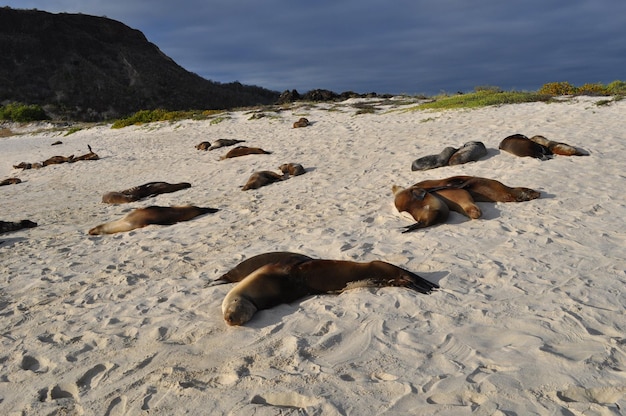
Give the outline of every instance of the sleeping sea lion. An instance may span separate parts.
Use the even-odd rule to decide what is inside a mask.
[[[412,162],[411,169],[413,171],[419,171],[432,169],[448,165],[449,158],[459,149],[452,147],[445,147],[440,154],[436,155],[430,155],[419,158]]]
[[[449,208],[446,203],[431,192],[419,187],[414,186],[404,189],[398,186],[394,185],[392,189],[394,196],[394,204],[399,212],[408,212],[415,219],[416,223],[407,228],[404,232],[412,231],[416,229],[430,226],[436,224],[445,222],[449,215]]]
[[[524,157],[531,157],[543,160],[551,159],[552,152],[546,147],[532,141],[522,134],[514,134],[503,139],[499,145],[499,149],[503,150],[517,156]]]
[[[529,140],[541,145],[548,149],[552,153],[557,155],[572,156],[588,156],[589,154],[585,151],[565,143],[552,141],[540,135],[537,135],[530,138]]]
[[[238,146],[231,150],[225,155],[220,158],[220,160],[248,155],[251,154],[271,154],[271,152],[263,150],[264,149],[259,148],[243,146]]]
[[[22,182],[21,179],[13,177],[2,180],[0,183],[0,186],[10,185],[13,184],[17,184]]]
[[[83,155],[76,157],[71,157],[72,159],[68,161],[71,163],[78,161],[95,160],[99,160],[99,156],[95,153],[93,151],[89,144],[88,147],[89,152]]]
[[[310,123],[307,118],[302,117],[296,122],[294,122],[293,127],[293,128],[297,128],[306,127],[310,125]]]
[[[467,190],[473,199],[480,202],[520,202],[532,200],[540,197],[540,192],[524,187],[509,187],[496,180],[481,177],[460,175],[442,179],[430,180],[421,181],[412,186],[432,191],[437,191],[441,189],[454,188]]]
[[[32,228],[37,226],[37,223],[29,220],[22,220],[18,222],[14,222],[0,221],[0,233],[4,233],[9,232],[20,230],[26,228]]]
[[[191,187],[191,184],[185,182],[172,184],[165,182],[150,182],[145,184],[117,192],[109,192],[103,195],[102,202],[116,204],[133,202],[145,198],[161,194],[174,192]]]
[[[241,325],[249,321],[258,310],[267,309],[283,303],[288,303],[303,297],[317,294],[336,293],[356,287],[385,287],[389,286],[406,287],[425,294],[429,293],[439,286],[411,272],[386,262],[378,261],[363,263],[335,260],[309,260],[301,262],[280,262],[267,264],[257,269],[243,279],[227,293],[222,303],[223,316],[228,325]]]
[[[211,151],[212,150],[223,147],[231,146],[242,142],[245,142],[245,140],[231,139],[216,139],[212,144],[207,150]]]
[[[466,143],[461,147],[449,158],[448,163],[450,166],[468,163],[469,162],[478,160],[487,154],[487,150],[485,146],[482,142],[478,141],[471,141]]]
[[[285,176],[276,173],[271,171],[257,171],[252,174],[249,178],[247,182],[242,188],[243,192],[244,191],[252,189],[257,189],[275,182],[284,180]]]
[[[277,252],[269,252],[256,255],[245,260],[236,265],[236,266],[215,280],[215,282],[233,283],[238,282],[259,268],[268,264],[281,262],[287,264],[311,260],[311,257],[297,253],[282,251]]]
[[[121,219],[99,225],[89,230],[89,235],[111,234],[119,232],[129,231],[137,228],[141,228],[151,224],[166,225],[171,225],[183,221],[187,221],[204,214],[217,212],[219,209],[193,206],[175,206],[171,207],[155,206],[148,206],[150,207],[136,209],[131,212]]]
[[[287,164],[282,164],[279,168],[284,174],[288,174],[292,176],[297,176],[306,173],[306,171],[301,164],[293,163],[285,163]]]
[[[71,155],[67,157],[63,156],[54,156],[42,162],[42,166],[47,166],[55,164],[69,163],[70,162],[74,159],[74,155]]]

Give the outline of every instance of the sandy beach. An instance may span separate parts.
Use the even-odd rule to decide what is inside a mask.
[[[68,129],[12,127],[17,134],[0,138],[0,180],[17,176],[23,183],[0,187],[1,221],[33,220],[39,226],[0,235],[0,414],[9,415],[253,415],[621,415],[626,414],[626,202],[626,100],[598,106],[599,97],[577,97],[550,104],[539,102],[468,110],[408,111],[416,104],[401,100],[365,99],[376,111],[358,114],[364,100],[314,104],[297,103],[280,111],[231,111],[211,120],[154,123],[117,129],[101,124],[66,135]],[[258,312],[247,325],[232,327],[225,324],[220,305],[233,284],[210,286],[212,281],[246,258],[265,252],[285,250],[319,258],[361,261],[381,260],[398,265],[442,286],[429,296],[403,288],[358,288],[335,295],[314,296]],[[446,223],[404,234],[400,233],[414,219],[394,207],[391,186],[456,175],[480,176],[541,191],[541,198],[521,203],[479,203],[483,217],[473,221],[453,212]],[[89,236],[90,227],[120,218],[135,208],[186,204],[217,208],[218,212],[169,226],[154,225],[113,235]],[[547,162],[498,151],[499,141],[513,133],[540,135],[585,149],[589,157],[557,156]],[[416,172],[410,169],[413,160],[471,140],[484,142],[489,154],[477,162]],[[126,204],[103,204],[101,195],[154,181],[190,182],[190,188]],[[273,170],[287,162],[301,163],[308,172],[256,190],[240,190],[254,171]],[[219,160],[229,149],[195,150],[198,143],[222,138],[239,139],[273,153]],[[22,170],[11,167],[21,162],[39,162],[53,156],[88,153],[88,144],[101,159]],[[312,125],[294,130],[292,123],[305,116]]]

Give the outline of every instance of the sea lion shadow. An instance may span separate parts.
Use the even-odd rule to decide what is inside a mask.
[[[487,160],[492,158],[501,154],[501,152],[499,149],[493,148],[487,148],[487,154],[479,159],[477,160]]]
[[[15,243],[22,242],[27,240],[27,238],[23,237],[11,237],[7,238],[4,238],[0,239],[0,247],[4,248],[9,247],[15,244]]]

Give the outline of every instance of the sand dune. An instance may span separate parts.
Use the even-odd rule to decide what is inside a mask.
[[[115,130],[104,124],[66,135],[53,129],[0,138],[0,179],[17,176],[24,182],[0,188],[3,221],[37,221],[38,227],[0,235],[0,311],[2,331],[0,359],[0,414],[57,414],[156,415],[191,414],[273,415],[277,414],[550,415],[619,415],[626,409],[626,233],[625,164],[626,100],[598,107],[596,98],[582,97],[558,103],[535,103],[442,112],[404,111],[412,105],[371,100],[377,112],[359,115],[353,103],[301,105],[254,120],[247,111],[231,112],[222,122],[194,121],[158,123]],[[232,285],[210,286],[210,282],[246,258],[266,251],[296,251],[313,257],[361,261],[382,260],[404,267],[442,286],[429,296],[401,288],[359,288],[337,295],[315,296],[259,312],[243,327],[227,327],[221,315],[221,301]],[[447,223],[405,234],[399,231],[414,220],[395,210],[390,186],[455,175],[483,176],[541,191],[541,199],[519,203],[479,203],[484,217],[473,221],[452,212]],[[170,226],[155,225],[115,235],[89,236],[87,230],[143,206],[188,204],[219,208],[219,212]],[[586,149],[589,157],[558,156],[545,162],[497,151],[498,142],[513,133],[542,136]],[[489,154],[477,162],[420,172],[410,171],[413,159],[473,140],[484,142]],[[102,204],[102,194],[154,181],[190,182],[191,188],[121,205]],[[255,170],[275,170],[288,161],[303,164],[308,173],[243,193],[241,187]],[[197,143],[221,138],[240,139],[273,153],[218,160],[229,148],[207,152],[195,150]],[[11,168],[15,163],[41,161],[55,155],[82,154],[89,144],[101,159],[24,171]],[[304,116],[312,125],[294,130],[291,125]]]

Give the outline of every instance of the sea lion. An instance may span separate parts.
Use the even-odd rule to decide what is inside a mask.
[[[263,150],[264,149],[259,148],[243,146],[238,146],[232,149],[219,159],[221,160],[253,154],[271,154],[271,152]]]
[[[205,151],[208,150],[211,145],[211,143],[207,141],[204,141],[195,146],[195,147],[197,150],[201,150]]]
[[[83,155],[76,157],[71,156],[72,160],[67,161],[71,163],[78,161],[93,160],[99,160],[99,156],[95,153],[93,151],[89,144],[88,147],[89,152]]]
[[[403,232],[408,232],[443,222],[448,218],[449,209],[458,212],[472,219],[477,219],[483,214],[475,202],[520,202],[539,198],[540,192],[528,188],[518,187],[512,188],[492,179],[469,176],[455,176],[445,179],[421,181],[406,189],[394,186],[395,204],[399,212],[405,211],[410,213],[417,222],[404,228]]]
[[[448,163],[450,166],[462,164],[478,160],[487,154],[487,150],[485,146],[482,142],[478,141],[469,141],[462,146],[449,158]]]
[[[450,158],[458,149],[451,147],[445,147],[440,154],[436,155],[430,155],[419,158],[413,161],[411,167],[411,171],[419,171],[432,169],[440,167],[447,165]]]
[[[306,127],[310,125],[310,124],[309,120],[303,117],[296,122],[294,122],[293,127],[293,128],[297,128]]]
[[[0,233],[3,233],[15,231],[26,228],[32,228],[37,226],[37,223],[29,220],[22,220],[18,222],[14,222],[0,221]]]
[[[148,206],[150,207],[136,209],[131,212],[121,219],[99,225],[89,230],[89,235],[111,234],[119,232],[129,231],[137,228],[141,228],[151,224],[166,225],[171,225],[178,222],[187,221],[204,214],[217,212],[219,209],[193,206],[175,206],[171,207],[155,206]]]
[[[249,321],[258,310],[267,309],[283,303],[288,303],[303,297],[318,294],[337,293],[356,287],[385,287],[389,286],[406,287],[426,294],[440,287],[411,272],[386,262],[378,261],[363,263],[335,260],[309,260],[301,262],[280,262],[267,264],[257,269],[240,281],[225,297],[222,303],[222,310],[224,319],[228,325],[241,325]]]
[[[306,171],[301,164],[293,163],[285,163],[287,164],[282,164],[279,168],[284,174],[288,174],[292,176],[297,176],[306,173]]]
[[[13,184],[17,184],[22,182],[21,179],[13,177],[2,180],[0,183],[0,186],[10,185]]]
[[[540,197],[540,192],[524,187],[509,187],[496,180],[481,177],[461,175],[442,179],[420,181],[412,186],[432,191],[438,191],[442,189],[454,188],[467,190],[473,199],[480,202],[521,202],[536,199]]]
[[[67,157],[63,156],[53,156],[42,162],[43,167],[56,164],[68,163],[70,162],[74,159],[74,155],[71,155]]]
[[[540,135],[536,135],[528,139],[548,149],[552,153],[557,155],[572,156],[588,156],[589,154],[585,151],[576,147],[560,142],[556,142],[548,139]]]
[[[32,163],[22,162],[17,165],[13,165],[13,168],[18,169],[25,169],[23,170],[32,169],[38,169],[43,167],[43,166],[40,162]]]
[[[117,192],[109,192],[103,195],[102,202],[105,203],[119,204],[137,201],[144,198],[155,196],[161,194],[174,192],[191,187],[191,184],[186,182],[172,184],[165,182],[150,182],[145,184]]]
[[[425,189],[414,186],[404,189],[398,186],[394,185],[392,189],[394,196],[394,204],[399,212],[407,212],[417,221],[412,225],[406,228],[405,232],[407,232],[445,222],[449,215],[449,207],[444,201]]]
[[[275,173],[271,171],[257,171],[252,174],[249,178],[247,182],[242,188],[243,192],[244,191],[252,189],[257,189],[275,182],[284,180],[286,176]]]
[[[220,282],[231,283],[238,282],[256,270],[263,266],[268,264],[281,262],[284,264],[290,264],[305,261],[312,260],[312,257],[297,253],[282,251],[277,252],[268,252],[253,256],[239,263],[233,268],[215,280],[215,282]]]
[[[503,139],[499,145],[499,149],[503,150],[519,157],[531,157],[543,160],[549,160],[553,153],[547,148],[529,139],[525,136],[521,134],[514,134]]]
[[[63,142],[59,140],[56,141],[51,144],[53,146],[63,144]]]

